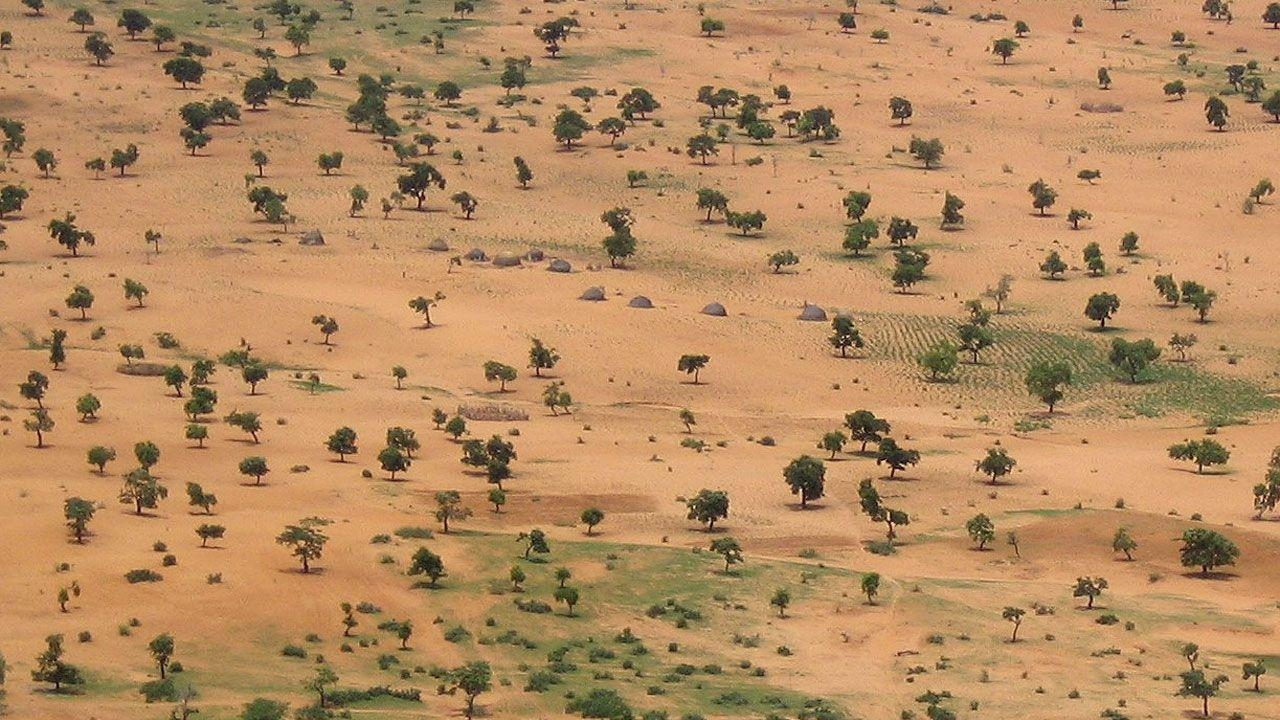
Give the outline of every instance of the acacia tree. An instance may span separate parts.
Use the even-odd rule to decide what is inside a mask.
[[[724,571],[726,575],[730,574],[732,565],[744,562],[741,546],[738,541],[731,537],[726,536],[714,539],[710,544],[710,551],[721,556],[725,562]]]
[[[1217,567],[1228,565],[1234,565],[1240,554],[1238,547],[1229,539],[1217,532],[1206,528],[1193,528],[1185,530],[1181,538],[1182,546],[1179,551],[1181,563],[1184,567],[1200,568],[1201,577],[1208,577],[1210,572]]]
[[[277,543],[288,548],[291,554],[298,559],[301,564],[302,571],[305,575],[311,571],[311,563],[321,558],[328,538],[320,529],[330,522],[321,518],[312,517],[301,520],[296,524],[288,525],[284,529],[276,538]]]
[[[729,514],[729,495],[724,491],[704,489],[696,495],[686,501],[687,512],[687,519],[697,521],[705,525],[707,533],[713,531],[715,523],[719,520],[727,518]]]
[[[975,469],[991,478],[990,485],[997,485],[1000,478],[1010,474],[1017,463],[1015,459],[1010,456],[1004,448],[989,448],[985,457],[975,463]]]
[[[1230,451],[1225,447],[1213,439],[1203,439],[1201,440],[1189,440],[1171,445],[1168,449],[1168,454],[1171,459],[1190,461],[1197,466],[1197,474],[1203,474],[1205,467],[1226,463],[1230,457]]]
[[[692,384],[696,385],[700,383],[699,376],[700,371],[706,367],[710,360],[710,356],[698,354],[684,354],[678,359],[677,368],[680,371],[693,376]]]
[[[783,471],[783,476],[793,495],[799,495],[802,509],[807,508],[808,501],[820,499],[825,495],[825,467],[821,460],[807,455],[802,455],[791,462]]]
[[[409,301],[408,306],[416,312],[423,315],[425,323],[425,328],[429,328],[433,327],[431,316],[431,309],[439,304],[446,296],[441,292],[437,291],[433,296],[419,296]]]
[[[1093,609],[1095,600],[1098,597],[1108,588],[1108,583],[1106,579],[1101,577],[1096,577],[1087,576],[1077,578],[1076,582],[1073,588],[1073,597],[1087,597],[1087,605],[1086,609]]]
[[[88,525],[96,512],[96,506],[93,502],[77,497],[70,497],[64,503],[64,515],[68,527],[77,544],[83,544]]]
[[[913,466],[918,464],[920,460],[920,454],[918,450],[901,448],[893,438],[884,438],[879,441],[876,456],[876,465],[884,464],[891,470],[887,479],[894,479],[896,472],[904,469],[908,466]]]
[[[1035,396],[1042,402],[1047,404],[1049,414],[1053,413],[1055,406],[1064,396],[1063,388],[1071,384],[1072,380],[1072,372],[1071,367],[1066,361],[1041,361],[1036,363],[1029,368],[1024,382],[1029,393]]]

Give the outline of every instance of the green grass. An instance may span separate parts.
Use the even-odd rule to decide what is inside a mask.
[[[342,387],[322,382],[314,385],[310,382],[305,380],[290,379],[288,384],[293,388],[310,393],[321,393],[340,392],[346,389]]]

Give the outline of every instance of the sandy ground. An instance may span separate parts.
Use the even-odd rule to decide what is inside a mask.
[[[1048,596],[1065,605],[1075,576],[1106,574],[1117,603],[1182,603],[1253,618],[1249,632],[1170,621],[1144,642],[1154,658],[1141,675],[1178,672],[1174,641],[1194,640],[1213,653],[1276,653],[1280,522],[1251,522],[1251,493],[1277,440],[1275,418],[1260,412],[1216,435],[1233,453],[1225,471],[1200,476],[1165,456],[1169,443],[1204,434],[1202,408],[1182,406],[1145,419],[1125,409],[1138,392],[1110,380],[1070,392],[1048,429],[1016,434],[1014,421],[1040,414],[1009,365],[1024,346],[1053,355],[1052,335],[1100,342],[1080,312],[1088,295],[1106,290],[1122,297],[1114,336],[1163,340],[1176,331],[1198,334],[1192,373],[1274,387],[1280,295],[1275,202],[1241,213],[1246,190],[1280,166],[1280,126],[1235,94],[1227,133],[1212,132],[1200,110],[1206,93],[1226,88],[1221,67],[1253,57],[1274,86],[1280,37],[1257,21],[1263,2],[1237,1],[1232,25],[1203,18],[1192,4],[1136,0],[1118,12],[1101,2],[956,3],[947,17],[863,2],[856,34],[838,33],[835,5],[809,8],[772,0],[708,5],[729,27],[724,37],[698,38],[695,9],[671,3],[540,5],[482,3],[477,25],[451,41],[444,56],[371,33],[358,44],[322,25],[307,53],[295,59],[276,25],[267,36],[283,76],[312,75],[321,93],[301,107],[276,100],[232,127],[213,126],[213,143],[194,158],[181,148],[177,105],[238,90],[257,68],[247,27],[198,30],[217,49],[201,88],[182,92],[158,68],[171,54],[117,35],[108,5],[92,4],[118,52],[104,68],[90,65],[63,7],[35,19],[7,5],[0,16],[15,45],[0,52],[0,115],[27,123],[27,148],[7,160],[0,184],[23,184],[32,198],[0,237],[0,398],[6,402],[0,453],[0,650],[11,662],[8,701],[17,718],[83,717],[83,706],[38,694],[27,675],[45,634],[91,627],[103,638],[129,616],[203,640],[202,655],[237,652],[222,632],[231,625],[266,644],[329,622],[353,586],[373,601],[408,610],[418,602],[376,566],[368,536],[404,524],[429,524],[435,490],[457,488],[480,511],[487,486],[458,463],[459,447],[431,429],[430,410],[495,399],[528,408],[506,514],[479,512],[467,527],[513,533],[537,525],[566,540],[583,506],[603,507],[610,542],[703,546],[679,499],[707,486],[731,493],[730,530],[752,556],[790,557],[814,547],[833,565],[881,572],[898,584],[967,580],[997,584],[1008,597],[988,597],[990,635],[1006,633],[998,608]],[[480,107],[476,120],[426,102],[421,128],[443,139],[432,160],[449,180],[422,212],[377,210],[400,171],[387,147],[342,121],[357,72],[395,68],[430,87],[445,77],[471,77],[460,107]],[[903,551],[884,559],[861,549],[882,530],[859,513],[856,482],[884,470],[852,454],[827,465],[827,499],[801,513],[780,470],[857,408],[874,409],[924,460],[881,490],[913,515]],[[902,610],[839,642],[840,618],[813,612],[789,628],[828,674],[793,668],[786,680],[807,691],[909,693],[892,652],[922,640],[938,619]],[[262,445],[215,421],[203,451],[184,440],[181,404],[157,379],[120,375],[119,343],[142,343],[151,362],[214,356],[245,341],[276,368],[255,396],[224,366],[215,377],[219,418],[235,408],[263,413]],[[682,153],[704,110],[693,98],[704,83],[762,95],[785,82],[799,110],[822,104],[836,110],[840,141],[805,145],[780,135],[762,148],[739,136],[705,167]],[[995,325],[1022,333],[1023,345],[989,351],[991,368],[960,366],[958,383],[927,383],[908,358],[962,319],[962,305],[1006,272],[1015,277],[1013,300]],[[866,260],[840,258],[843,195],[856,188],[874,194],[869,216],[913,218],[932,260],[929,279],[904,296],[888,283],[891,255],[882,236]],[[648,87],[663,106],[612,149],[594,132],[570,152],[555,146],[550,121],[573,87],[620,88]],[[1182,577],[1173,540],[1195,512],[1239,543],[1244,556],[1227,580]],[[577,402],[571,416],[551,417],[539,402],[545,382],[526,372],[499,396],[480,370],[492,358],[522,368],[531,337],[556,347],[564,359],[548,376],[564,381]],[[141,519],[113,501],[134,441],[156,441],[170,498]],[[284,524],[312,514],[336,520],[319,577],[300,577],[272,538]],[[272,156],[262,182],[286,193],[298,222],[288,231],[255,220],[243,193],[253,147]],[[829,325],[795,320],[804,301],[852,313],[873,342],[858,358],[841,360],[824,345]],[[702,223],[692,195],[698,187],[719,187],[738,209],[763,209],[769,218],[761,236],[742,238],[720,223]],[[182,487],[192,480],[217,493],[226,549],[196,551]],[[1150,279],[1163,271],[1218,291],[1210,324],[1158,303]],[[373,462],[386,426],[415,427],[424,445],[403,483],[387,484]],[[623,269],[607,270],[599,213],[618,204],[633,208],[640,251]],[[521,253],[535,246],[574,264],[572,275],[447,260],[472,247]],[[501,56],[533,55],[528,124],[495,103]],[[35,450],[17,386],[33,368],[50,375],[48,448]],[[76,662],[140,682],[148,665],[109,642],[71,646]],[[584,25],[557,62],[542,57],[529,26],[573,8]],[[87,546],[67,544],[59,508],[69,495],[103,502]],[[68,211],[99,240],[73,259],[48,239],[44,224]],[[165,539],[183,563],[158,586],[126,586],[123,571],[157,564],[151,542]],[[1234,682],[1217,709],[1280,718],[1273,701],[1241,692],[1237,660],[1222,660]],[[997,441],[1019,461],[1009,484],[989,489],[973,462]],[[1061,679],[1077,672],[1070,655],[1043,644],[1016,649],[1016,660]],[[95,179],[82,163],[133,141],[142,155],[126,176]],[[1132,700],[1150,718],[1197,706],[1172,697],[1175,683],[1146,683]],[[999,519],[995,552],[971,553],[962,523],[979,510]],[[348,464],[330,462],[323,439],[341,424],[357,429],[362,451]],[[69,615],[56,611],[57,562],[69,562],[86,592]],[[942,167],[926,172],[903,151],[914,134],[946,143]],[[1020,18],[1033,28],[1006,67],[986,49]],[[1006,688],[979,691],[992,717],[1023,715],[1025,698]],[[1116,563],[1108,543],[1116,525],[1130,526],[1141,547],[1137,563]],[[1051,217],[1034,216],[1025,186],[1041,177],[1060,192]],[[69,332],[66,367],[52,372],[39,342],[57,327]],[[235,464],[250,453],[269,458],[266,487],[244,487]],[[944,190],[965,198],[964,230],[937,229]],[[1081,247],[1100,242],[1112,271],[1097,279],[1079,271]],[[708,453],[682,448],[678,409],[691,408]],[[1072,266],[1064,283],[1042,280],[1036,266],[1055,247]],[[83,463],[87,447],[113,445],[121,456],[102,477]],[[438,290],[445,294],[427,331],[405,303]],[[98,717],[153,717],[126,689]],[[62,303],[75,282],[98,296],[86,322]],[[684,352],[713,358],[695,387],[675,367]],[[786,247],[802,257],[792,272],[771,274],[763,258]],[[463,189],[481,198],[475,219],[463,220],[446,196]],[[97,422],[78,423],[73,404],[88,391],[103,401]],[[332,346],[323,345],[309,318],[323,312],[342,323]],[[906,128],[890,122],[887,100],[906,95],[916,111]],[[373,194],[362,216],[348,218],[346,191],[358,182]],[[140,279],[151,290],[143,309],[122,298],[122,278]],[[46,146],[61,160],[51,178],[41,177],[29,155]],[[323,177],[313,157],[331,149],[345,153],[342,171]],[[312,395],[290,383],[313,372],[341,390]],[[1130,262],[1114,249],[1126,230],[1141,234],[1141,253]],[[527,191],[515,185],[511,157],[528,159],[536,177]],[[516,713],[520,694],[500,688],[491,714]],[[1053,702],[1053,717],[1096,717],[1099,709]],[[1160,85],[1179,77],[1192,89],[1184,101],[1167,101]],[[360,55],[341,79],[326,72],[326,57]],[[896,718],[898,704],[870,702],[855,714]],[[325,247],[299,247],[296,230],[321,229]],[[513,423],[473,423],[473,437],[506,432]],[[1017,527],[1024,558],[1012,558],[1002,533]],[[1075,206],[1095,216],[1074,232],[1064,217]],[[1123,113],[1084,113],[1081,103],[1117,102]],[[151,337],[172,332],[183,348],[161,351]],[[606,288],[606,303],[576,300],[591,285]],[[711,300],[728,306],[726,319],[697,314]],[[1009,20],[975,24],[968,15],[998,10]],[[158,256],[142,240],[147,228],[164,234]],[[1195,49],[1170,46],[1170,31],[1184,30]],[[613,111],[603,96],[586,116],[593,122]],[[403,391],[388,376],[393,364],[409,369]],[[1114,87],[1099,91],[1095,71],[1109,66]],[[1084,167],[1103,171],[1094,186],[1075,178]],[[649,173],[644,186],[625,186],[631,168]],[[640,293],[655,301],[652,311],[626,307]],[[223,703],[243,701],[238,691],[209,689]],[[207,589],[209,572],[227,575],[226,589]],[[393,97],[394,115],[414,111],[413,103]],[[891,31],[886,44],[868,39],[874,27]],[[481,132],[491,114],[503,131]],[[454,251],[426,251],[439,238]],[[1190,71],[1172,61],[1190,52]]]

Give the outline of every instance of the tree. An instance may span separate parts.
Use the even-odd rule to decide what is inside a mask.
[[[1262,15],[1262,19],[1264,23],[1268,23],[1272,25],[1274,29],[1280,29],[1280,2],[1271,2],[1266,7]]]
[[[860,583],[862,593],[867,596],[867,601],[869,605],[875,605],[875,598],[878,594],[881,581],[880,573],[870,572],[862,575]]]
[[[984,324],[972,323],[967,323],[958,327],[959,343],[958,349],[963,350],[971,354],[972,364],[978,364],[980,352],[985,349],[995,344],[995,338],[990,328]]]
[[[243,475],[255,478],[254,485],[261,485],[262,477],[270,472],[266,459],[260,456],[250,456],[241,460],[238,465],[239,472]]]
[[[879,237],[879,223],[873,219],[864,219],[856,222],[846,227],[844,239],[842,245],[843,249],[851,253],[855,257],[860,257],[861,251],[869,247],[873,239]]]
[[[993,54],[1001,57],[1002,64],[1007,64],[1007,60],[1013,55],[1020,45],[1016,40],[1009,38],[1001,38],[994,41],[991,49]]]
[[[807,455],[803,455],[790,462],[783,472],[784,479],[790,488],[793,495],[799,495],[801,499],[801,508],[805,510],[809,501],[821,499],[825,493],[825,467],[821,460]],[[845,437],[843,433],[835,432],[824,435],[823,440],[819,445],[820,449],[829,450],[832,454],[832,460],[843,446]]]
[[[1047,404],[1049,413],[1052,414],[1055,406],[1064,396],[1063,387],[1072,384],[1072,370],[1070,364],[1064,361],[1041,361],[1034,364],[1028,371],[1024,381],[1028,392]]]
[[[785,618],[785,614],[786,608],[791,604],[791,597],[789,592],[784,588],[779,588],[770,599],[770,605],[774,606],[778,611],[780,618]]]
[[[0,189],[0,219],[3,219],[6,214],[14,212],[20,211],[29,196],[29,191],[21,186],[15,185],[6,185]]]
[[[1104,66],[1099,68],[1097,71],[1097,80],[1100,88],[1104,90],[1110,89],[1112,81],[1108,68]]]
[[[548,540],[545,532],[540,529],[535,528],[527,532],[521,532],[517,538],[517,542],[524,543],[523,558],[529,560],[531,553],[548,554],[550,551]]]
[[[36,668],[32,670],[31,674],[33,681],[52,683],[55,692],[61,692],[63,685],[79,685],[85,682],[83,675],[77,667],[63,661],[64,650],[63,645],[63,637],[60,633],[46,636],[46,649],[36,657]]]
[[[218,503],[216,495],[204,491],[201,485],[190,481],[186,485],[186,490],[189,500],[189,505],[193,507],[199,507],[204,510],[204,514],[208,515],[212,515],[212,507]]]
[[[329,345],[331,335],[339,331],[339,325],[335,318],[323,314],[314,316],[310,322],[317,327],[324,337],[323,344]]]
[[[1100,329],[1105,330],[1106,323],[1119,308],[1120,304],[1119,298],[1114,294],[1105,292],[1092,295],[1088,300],[1083,314],[1092,320],[1100,323]]]
[[[449,675],[456,688],[463,692],[467,700],[467,704],[464,711],[465,717],[469,720],[473,719],[475,702],[479,695],[491,689],[492,685],[491,681],[492,675],[489,663],[482,661],[472,661],[454,669]]]
[[[207,541],[221,539],[225,534],[225,527],[220,525],[206,523],[198,526],[195,530],[196,535],[201,538],[201,548],[207,547]]]
[[[1240,554],[1236,545],[1229,539],[1215,531],[1204,528],[1192,528],[1185,530],[1181,538],[1180,559],[1183,567],[1200,567],[1202,577],[1207,577],[1214,568],[1226,565],[1234,565]]]
[[[1078,230],[1080,221],[1093,218],[1090,212],[1086,210],[1072,207],[1067,216],[1068,221],[1072,226],[1072,230]]]
[[[241,371],[242,378],[250,387],[250,395],[256,395],[256,388],[258,384],[266,380],[269,376],[269,370],[263,365],[255,361],[244,366]]]
[[[1249,197],[1256,202],[1262,202],[1263,198],[1272,194],[1275,192],[1275,187],[1268,177],[1260,180],[1249,193]]]
[[[767,220],[767,215],[760,210],[742,212],[726,211],[726,224],[740,231],[744,237],[752,232],[759,231]]]
[[[889,108],[891,112],[891,119],[898,121],[899,126],[905,125],[906,121],[913,116],[913,108],[912,104],[908,99],[897,96],[892,96],[889,101]]]
[[[1127,560],[1132,561],[1132,551],[1138,547],[1138,543],[1133,539],[1126,528],[1121,527],[1116,530],[1113,538],[1112,547],[1113,551],[1118,552],[1123,552]]]
[[[151,27],[152,21],[146,14],[139,10],[135,9],[126,9],[122,12],[118,21],[117,26],[123,28],[131,39],[136,39],[137,34]]]
[[[344,426],[339,428],[332,433],[326,442],[326,447],[329,451],[339,455],[339,462],[346,462],[345,456],[358,453],[357,438],[357,434],[352,428]]]
[[[439,83],[433,93],[434,98],[443,102],[447,106],[452,107],[454,103],[462,97],[462,89],[458,84],[452,81],[445,80]]]
[[[1229,117],[1229,110],[1226,104],[1220,97],[1215,95],[1210,97],[1206,102],[1204,107],[1206,119],[1210,125],[1220,131],[1224,131]]]
[[[96,419],[96,413],[101,407],[101,402],[96,396],[90,393],[87,393],[76,400],[76,410],[81,416],[81,421],[85,422]]]
[[[136,300],[139,308],[144,306],[144,298],[149,294],[149,290],[145,285],[138,281],[126,278],[123,283],[124,295],[126,299],[132,299]]]
[[[327,665],[320,665],[315,671],[312,677],[307,680],[304,684],[304,689],[317,693],[318,697],[318,707],[322,708],[326,708],[327,697],[326,692],[328,687],[336,685],[339,680],[339,676]]]
[[[677,365],[677,369],[685,374],[693,376],[692,384],[696,385],[700,383],[699,376],[700,371],[706,367],[710,360],[710,356],[698,354],[684,354],[679,359]]]
[[[272,92],[270,84],[264,79],[260,77],[251,77],[245,81],[242,91],[242,98],[249,107],[255,110],[266,105],[270,97]]]
[[[706,210],[706,216],[705,222],[712,222],[712,213],[717,212],[723,214],[727,212],[729,201],[727,196],[722,192],[718,190],[710,188],[699,188],[696,194],[696,206],[701,210]]]
[[[1114,338],[1112,344],[1109,359],[1110,363],[1125,375],[1131,383],[1137,383],[1142,375],[1152,362],[1159,358],[1161,352],[1151,339],[1144,339],[1136,341],[1127,341],[1121,338]]]
[[[1203,323],[1207,322],[1207,316],[1215,301],[1217,296],[1216,292],[1208,289],[1197,287],[1192,293],[1187,294],[1184,287],[1183,298],[1197,313],[1199,322]]]
[[[204,386],[194,386],[192,390],[192,396],[184,405],[184,411],[193,422],[198,420],[200,415],[210,414],[214,411],[217,400],[216,392]]]
[[[38,408],[31,411],[31,417],[23,421],[24,429],[35,434],[37,439],[36,449],[42,449],[45,447],[43,440],[44,434],[53,430],[55,426],[55,422],[49,415],[47,410],[42,408]]]
[[[51,171],[56,169],[58,163],[54,153],[46,148],[39,148],[33,152],[32,157],[38,169],[42,172],[44,177],[48,178]]]
[[[87,455],[88,464],[96,466],[100,475],[105,473],[105,467],[107,463],[116,460],[116,451],[112,448],[104,446],[94,446],[88,450]]]
[[[92,13],[84,7],[75,9],[67,21],[78,26],[81,33],[86,32],[86,27],[95,24],[95,19]]]
[[[918,282],[924,278],[924,271],[931,257],[924,251],[909,249],[901,249],[894,252],[895,265],[891,276],[892,284],[905,294]]]
[[[396,480],[396,473],[407,471],[412,463],[412,458],[400,448],[394,445],[389,445],[378,453],[377,459],[382,470],[388,472],[392,481]]]
[[[264,698],[257,698],[244,704],[239,720],[284,720],[289,707],[287,703],[277,701]]]
[[[442,190],[446,187],[446,181],[442,174],[430,163],[418,162],[410,165],[408,173],[397,177],[397,187],[400,192],[416,199],[417,203],[416,209],[421,210],[428,191],[433,186]]]
[[[284,34],[284,39],[290,43],[295,49],[295,56],[300,56],[302,53],[302,48],[310,44],[310,30],[306,27],[302,25],[293,25],[288,28]]]
[[[707,158],[711,156],[715,156],[719,153],[717,140],[705,132],[689,138],[686,144],[686,152],[689,157],[694,158],[698,158],[703,165],[707,165]]]
[[[311,571],[311,563],[322,558],[324,546],[329,539],[319,528],[329,522],[318,518],[306,518],[293,525],[287,525],[284,529],[276,538],[276,543],[288,548],[293,556],[297,558],[302,566],[302,571],[305,575]]]
[[[123,504],[133,504],[135,508],[135,514],[141,516],[144,509],[155,509],[158,505],[159,500],[166,498],[168,493],[167,488],[160,483],[145,467],[140,467],[131,471],[124,476],[124,484],[119,496],[119,501]]]
[[[431,316],[431,309],[439,304],[446,296],[442,293],[437,291],[432,297],[420,296],[409,301],[409,307],[416,312],[424,316],[425,323],[425,327],[429,328],[433,327]]]
[[[115,54],[113,46],[106,37],[104,33],[98,32],[94,32],[86,37],[84,43],[84,48],[94,59],[96,65],[101,66],[111,57]]]
[[[133,344],[123,344],[119,346],[119,354],[126,359],[126,364],[131,365],[133,359],[145,359],[145,350],[141,345]]]
[[[947,192],[944,196],[944,203],[941,214],[942,218],[941,226],[945,229],[958,227],[964,223],[965,218],[959,211],[965,207],[964,201],[957,196]]]
[[[1015,459],[1009,456],[1005,448],[989,448],[985,457],[976,463],[975,469],[991,478],[991,485],[997,485],[1000,478],[1010,474],[1017,463]]]
[[[62,219],[53,219],[47,224],[47,229],[52,239],[71,251],[73,257],[78,256],[78,248],[83,244],[94,246],[97,240],[92,232],[80,229],[75,225],[76,215],[66,212]],[[83,286],[77,285],[77,289]]]
[[[724,574],[729,574],[732,565],[744,562],[741,546],[737,540],[727,536],[713,539],[710,545],[710,551],[716,554],[721,555],[724,560]]]
[[[368,190],[361,185],[357,184],[349,190],[349,196],[351,201],[349,211],[349,216],[354,218],[363,210],[370,196]]]
[[[558,414],[556,408],[563,408],[567,415],[573,402],[571,394],[563,389],[564,385],[563,381],[557,381],[549,384],[543,391],[543,404],[552,410],[553,416]]]
[[[1197,466],[1197,474],[1203,474],[1205,467],[1214,465],[1225,464],[1230,457],[1230,451],[1215,440],[1208,439],[1189,440],[1171,445],[1168,449],[1168,454],[1171,459],[1189,461]]]
[[[436,492],[435,497],[437,508],[435,515],[436,520],[442,523],[442,529],[446,535],[449,531],[449,521],[460,521],[468,518],[473,514],[470,509],[462,506],[460,493],[454,490]]]
[[[886,233],[889,238],[891,243],[902,248],[908,239],[915,240],[920,229],[908,219],[895,216],[890,221]]]
[[[204,66],[197,60],[187,57],[179,56],[166,61],[162,67],[165,74],[171,77],[180,84],[183,89],[187,89],[188,84],[199,84],[205,72]]]
[[[1087,609],[1093,609],[1095,599],[1102,594],[1108,586],[1107,579],[1100,577],[1086,577],[1078,577],[1073,589],[1073,597],[1088,597]]]
[[[846,315],[837,315],[832,322],[832,333],[828,338],[828,342],[834,349],[839,351],[841,358],[846,358],[848,349],[865,347],[865,342],[852,319]]]
[[[315,82],[309,78],[305,77],[291,79],[286,83],[285,90],[285,94],[294,105],[298,105],[303,100],[308,100],[313,97],[318,88]]]
[[[1014,625],[1010,642],[1016,644],[1018,631],[1025,615],[1025,610],[1018,607],[1006,606],[1002,612],[1002,618]]]
[[[704,488],[696,495],[686,501],[687,512],[687,519],[697,521],[705,525],[707,532],[711,532],[717,520],[727,518],[729,513],[729,498],[726,492],[717,490],[715,491]]]
[[[876,456],[876,465],[885,465],[890,469],[889,480],[894,479],[896,472],[905,469],[908,465],[913,466],[918,464],[920,460],[920,454],[918,450],[901,448],[893,438],[885,438],[879,441]]]
[[[598,508],[592,507],[583,510],[579,518],[581,522],[587,526],[587,535],[591,536],[595,527],[605,520],[605,513]]]
[[[602,241],[602,245],[610,261],[611,267],[616,268],[619,262],[635,254],[638,243],[628,227],[613,232]]]
[[[423,546],[417,550],[412,557],[410,564],[407,570],[408,575],[426,575],[429,579],[428,586],[433,588],[437,586],[438,580],[446,575],[444,563],[441,557]]]
[[[177,365],[172,365],[164,370],[163,378],[165,385],[173,388],[177,397],[182,398],[182,387],[188,380],[188,376],[181,366]]]
[[[1046,214],[1046,210],[1054,205],[1056,201],[1057,195],[1056,191],[1040,178],[1028,187],[1028,191],[1032,196],[1032,204],[1042,217]]]
[[[909,144],[909,151],[915,158],[923,163],[926,170],[930,169],[939,162],[945,151],[942,143],[938,138],[928,139],[913,137]]]
[[[466,191],[462,191],[453,194],[450,198],[451,201],[458,205],[465,218],[469,220],[477,209],[479,203],[477,198]]]
[[[1270,96],[1266,100],[1262,102],[1260,107],[1264,112],[1273,116],[1273,122],[1280,123],[1280,90],[1277,90]]]
[[[850,431],[850,439],[861,443],[859,453],[865,454],[867,443],[872,442],[879,443],[890,430],[890,425],[887,420],[876,417],[873,412],[866,410],[859,410],[845,415],[845,425]]]
[[[513,161],[516,169],[516,179],[522,189],[526,189],[534,176],[527,162],[521,156],[516,156]]]
[[[444,431],[448,434],[452,436],[455,441],[468,432],[465,419],[460,416],[456,415],[446,422],[444,426]]]
[[[1252,678],[1254,681],[1253,691],[1260,694],[1260,677],[1266,673],[1265,659],[1259,658],[1252,662],[1244,662],[1242,667],[1243,675],[1243,680],[1247,681]]]
[[[567,613],[569,617],[574,617],[574,608],[580,599],[580,594],[577,588],[560,586],[555,589],[553,596],[556,601],[565,603],[567,607]]]
[[[37,371],[32,370],[28,372],[27,380],[19,385],[20,396],[28,400],[32,400],[37,403],[37,407],[43,409],[42,400],[46,393],[49,387],[49,380],[47,376]]]
[[[958,347],[948,342],[941,342],[927,350],[918,357],[918,364],[928,372],[930,380],[935,382],[948,376],[954,371],[958,363]]]
[[[1220,674],[1210,680],[1202,670],[1192,670],[1181,674],[1181,685],[1176,695],[1182,697],[1193,697],[1200,698],[1203,703],[1203,717],[1210,718],[1209,705],[1209,699],[1217,695],[1221,685],[1230,680],[1226,675]]]
[[[339,606],[344,615],[342,622],[344,628],[343,637],[351,637],[351,630],[358,626],[359,622],[354,618],[354,608],[350,602],[342,601]]]
[[[88,525],[96,512],[96,506],[93,502],[77,497],[70,497],[64,503],[64,516],[67,522],[67,526],[74,538],[76,543],[83,544]]]
[[[581,139],[585,133],[592,128],[591,124],[577,112],[571,109],[565,108],[558,113],[553,122],[553,136],[558,143],[563,143],[566,149],[572,149],[573,143]]]
[[[987,515],[980,513],[966,522],[966,531],[973,542],[977,543],[976,549],[980,551],[985,549],[986,544],[995,538],[995,527],[993,522]]]
[[[174,639],[168,634],[160,634],[151,640],[148,646],[148,650],[157,664],[159,673],[162,680],[166,678],[166,671],[175,649]]]

